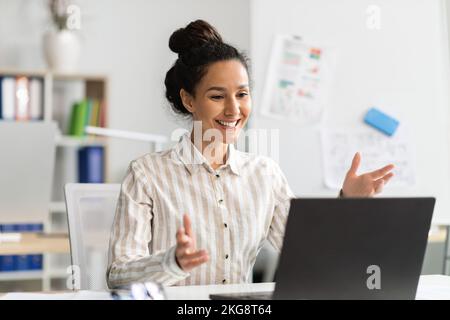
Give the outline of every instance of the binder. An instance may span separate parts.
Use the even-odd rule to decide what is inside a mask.
[[[2,85],[3,77],[0,76],[0,120],[2,120]],[[1,263],[1,256],[0,258],[0,265]]]
[[[85,120],[83,126],[83,135],[85,135],[85,131],[84,130],[85,126],[89,125],[91,120],[93,108],[93,104],[92,99],[87,99],[84,101],[86,104],[86,109]]]
[[[41,270],[43,267],[43,255],[41,254],[30,254],[32,255],[28,255],[28,269],[33,270]],[[28,224],[27,227],[28,231],[33,232],[42,232],[43,230],[43,224]]]
[[[99,108],[100,108],[98,99],[97,101],[95,98],[92,102],[92,113],[91,118],[89,124],[92,126],[98,126],[99,122]]]
[[[27,255],[15,255],[14,258],[14,270],[18,271],[22,271],[29,270],[29,256]],[[15,232],[25,233],[29,231],[28,229],[28,225],[26,224],[16,224],[12,226]]]
[[[30,86],[30,119],[33,120],[42,120],[43,118],[43,83],[42,79],[36,78],[31,78],[29,88]]]
[[[15,120],[15,79],[11,77],[3,77],[1,84],[2,84],[1,90],[2,92],[2,114],[1,116],[2,120]]]
[[[21,77],[16,78],[15,98],[15,102],[16,107],[15,112],[16,112],[15,116],[16,120],[20,121],[24,121],[29,120],[30,116],[30,98],[29,85],[29,81],[27,77]]]
[[[78,153],[79,167],[78,165],[79,181],[81,183],[104,183],[104,148],[101,146],[87,146],[79,149]]]
[[[13,271],[15,270],[15,264],[16,256],[14,255],[3,255],[1,256],[0,257],[0,271],[4,272]],[[10,224],[2,224],[4,225],[0,225],[0,230],[5,233],[10,232],[15,232],[14,227],[14,225]]]

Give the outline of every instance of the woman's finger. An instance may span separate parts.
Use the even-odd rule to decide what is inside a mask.
[[[186,234],[191,237],[193,237],[193,234],[192,230],[191,221],[188,215],[189,214],[184,214],[183,219],[184,225],[185,231],[186,229]]]
[[[390,172],[394,167],[394,165],[390,164],[382,168],[369,173],[370,177],[375,180],[377,180],[381,178]]]
[[[209,256],[206,255],[196,259],[192,259],[188,261],[190,262],[185,263],[184,266],[185,268],[190,269],[194,268],[208,261],[209,260]]]
[[[384,181],[384,184],[386,184],[394,175],[395,174],[391,172],[389,173],[381,179],[385,180]]]
[[[192,244],[192,239],[186,235],[182,235],[180,241],[177,242],[177,246],[181,249],[185,250],[189,248],[193,247]]]
[[[207,250],[199,250],[192,253],[183,255],[183,258],[189,260],[194,260],[208,255],[206,251]]]
[[[374,189],[376,194],[382,193],[381,192],[383,188],[385,183],[383,179],[380,179],[374,182]]]
[[[207,254],[206,250],[200,250],[193,253],[186,253],[186,251],[183,252],[178,255],[178,260],[184,265],[188,264],[186,263],[194,262],[194,263],[199,260],[206,258],[208,258],[208,252]]]
[[[359,167],[361,159],[360,153],[358,152],[354,155],[351,166],[348,172],[348,174],[355,175]]]
[[[183,227],[181,227],[177,230],[176,235],[177,244],[179,241],[180,243],[182,239],[182,235],[183,236],[185,232]]]

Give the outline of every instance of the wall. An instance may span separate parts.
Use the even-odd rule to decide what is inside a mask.
[[[88,72],[104,73],[108,75],[110,80],[109,95],[109,124],[111,128],[169,135],[176,128],[182,125],[168,110],[164,95],[163,76],[177,57],[168,49],[168,40],[171,33],[176,29],[184,26],[191,21],[199,18],[207,20],[216,27],[226,40],[244,50],[249,50],[249,0],[214,1],[208,0],[133,0],[129,1],[117,0],[75,0],[82,12],[81,36],[83,45],[80,70]],[[45,64],[42,56],[41,39],[44,32],[50,26],[46,6],[47,0],[0,0],[0,67],[37,68],[44,68]],[[112,181],[120,181],[130,160],[148,151],[150,146],[142,143],[119,140],[113,140],[110,150],[109,175]]]
[[[406,133],[415,157],[412,157],[416,175],[416,184],[398,188],[391,183],[384,189],[383,196],[435,196],[437,200],[433,223],[450,223],[450,202],[449,143],[448,63],[446,31],[443,22],[442,1],[412,0],[344,0],[340,1],[318,0],[282,0],[275,2],[268,0],[253,0],[251,4],[251,44],[255,83],[255,112],[252,124],[256,127],[280,129],[280,165],[286,174],[294,193],[300,196],[336,196],[339,190],[327,189],[324,184],[320,132],[324,128],[371,130],[361,119],[370,107],[377,106],[399,117],[401,130]],[[259,115],[258,107],[262,93],[273,36],[280,34],[297,34],[307,41],[321,44],[334,50],[337,56],[323,122],[318,126],[300,126],[288,121],[279,121]],[[366,24],[368,16],[366,12],[369,5],[377,5],[381,10],[381,29],[371,31]]]

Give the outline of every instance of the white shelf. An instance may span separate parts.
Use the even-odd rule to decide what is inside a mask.
[[[55,171],[59,170],[64,173],[61,177],[56,176],[54,190],[60,190],[52,195],[53,199],[63,199],[62,186],[67,182],[76,181],[76,170],[78,158],[76,153],[78,148],[88,146],[99,146],[108,147],[109,138],[93,134],[80,137],[67,135],[65,126],[70,118],[72,103],[86,97],[108,101],[108,75],[97,72],[70,72],[56,73],[46,69],[28,70],[17,68],[0,68],[0,74],[15,76],[31,76],[43,78],[43,121],[56,121],[64,131],[57,132],[54,143],[57,149],[57,157],[55,161]],[[70,248],[67,237],[64,236],[65,241],[64,245],[52,238],[48,239],[39,238],[39,245],[47,241],[48,245],[44,243],[43,247],[47,249],[55,245],[56,250],[44,253],[43,270],[5,271],[0,271],[0,281],[11,281],[42,280],[42,290],[52,290],[53,286],[50,279],[64,279],[68,277],[66,265],[70,265]],[[54,201],[49,204],[48,218],[45,222],[45,232],[68,234],[67,226],[66,207],[64,201]],[[37,246],[37,239],[26,239],[28,246],[33,247]],[[16,250],[13,244],[9,244],[6,249]],[[105,121],[109,118],[105,115]],[[5,249],[4,245],[0,249]]]
[[[96,145],[105,146],[107,142],[108,141],[104,138],[92,136],[78,137],[74,136],[62,135],[56,137],[56,145],[59,147],[71,147],[92,146]]]
[[[0,281],[14,281],[35,280],[40,280],[45,277],[52,278],[64,278],[68,277],[68,273],[67,273],[66,269],[61,268],[47,271],[39,270],[35,270],[13,271],[6,271],[0,272]]]
[[[25,270],[23,271],[4,271],[0,272],[0,281],[5,281],[12,280],[10,281],[25,280],[31,280],[38,279],[36,280],[42,279],[43,275],[43,271],[41,270]]]
[[[65,202],[61,201],[62,202],[51,202],[50,204],[49,211],[52,213],[65,213],[66,211],[66,207]]]
[[[67,272],[66,268],[61,268],[57,269],[53,269],[45,272],[45,276],[46,276],[50,278],[66,278],[70,275]]]

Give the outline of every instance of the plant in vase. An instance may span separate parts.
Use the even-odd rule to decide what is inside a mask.
[[[48,5],[54,28],[45,33],[43,41],[44,47],[44,53],[48,66],[52,71],[61,72],[72,72],[76,70],[78,64],[80,53],[80,42],[76,30],[79,29],[80,23],[80,11],[78,7],[66,0],[49,0]]]

